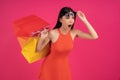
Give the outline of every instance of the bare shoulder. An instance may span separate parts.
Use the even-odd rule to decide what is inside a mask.
[[[82,32],[82,31],[78,29],[73,29],[72,28],[71,33],[75,35],[83,33]]]
[[[71,31],[70,31],[72,39],[74,40],[76,36],[76,33],[77,29],[71,29]]]
[[[58,33],[58,30],[57,29],[53,29],[49,31],[50,36],[53,36]]]
[[[48,32],[53,33],[57,32],[57,29],[53,29]]]
[[[80,30],[76,29],[72,29],[71,32],[72,35],[76,35],[76,33]]]
[[[78,29],[73,29],[71,30],[74,34],[75,33],[79,31],[81,30]]]
[[[81,33],[83,32],[78,29],[72,29],[71,31],[71,35],[73,38],[74,39],[75,37],[79,37],[77,36],[83,34]]]
[[[74,33],[75,33],[75,30],[77,29],[71,29],[71,32]]]
[[[58,38],[59,32],[58,34],[58,29],[53,29],[49,31],[49,36],[52,42],[53,42]]]

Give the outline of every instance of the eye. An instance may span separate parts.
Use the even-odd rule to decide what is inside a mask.
[[[75,20],[75,18],[74,14],[71,14],[73,20],[74,18]]]
[[[73,18],[74,17],[74,13],[70,13],[69,16],[70,14]]]
[[[75,16],[73,12],[70,12],[65,14],[66,19],[69,19],[71,15],[73,20]]]
[[[68,12],[66,15],[65,13],[65,16],[68,20],[70,17],[69,13]]]

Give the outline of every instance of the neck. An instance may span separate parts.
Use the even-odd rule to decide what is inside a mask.
[[[63,34],[67,34],[71,28],[67,28],[67,27],[62,26],[61,25],[60,30]]]

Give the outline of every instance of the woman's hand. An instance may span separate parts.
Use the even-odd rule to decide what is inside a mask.
[[[44,39],[48,36],[48,33],[49,29],[45,28],[40,32],[40,35],[43,40]]]
[[[81,11],[77,11],[77,14],[80,19],[84,22],[87,21],[85,14]]]
[[[47,37],[49,29],[50,28],[47,28],[45,27],[41,29],[33,32],[31,34],[32,37],[38,36],[43,38]]]

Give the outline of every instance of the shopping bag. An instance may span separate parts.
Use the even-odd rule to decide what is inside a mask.
[[[37,31],[39,31],[43,28],[50,25],[48,22],[39,17],[35,15],[28,15],[30,16],[26,16],[21,18],[14,21],[14,26],[15,34],[20,45],[21,49],[21,51],[26,60],[30,63],[32,63],[39,60],[45,56],[46,56],[46,55],[49,51],[49,43],[41,52],[37,53],[35,51],[35,47],[37,46],[35,46],[38,39],[38,37],[35,37],[38,35],[33,36],[33,32],[34,33]]]
[[[31,33],[35,31],[40,30],[40,29],[49,25],[50,24],[41,18],[35,15],[30,15],[25,17],[24,17],[14,21],[14,28],[16,36],[23,37],[31,37]]]
[[[36,47],[38,39],[38,37],[30,37],[22,49],[21,53],[22,53],[25,58],[28,62],[28,63],[32,63],[37,61],[49,55],[49,50],[50,46],[49,42],[40,52],[36,52]]]

